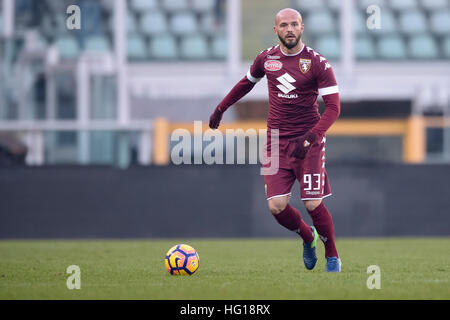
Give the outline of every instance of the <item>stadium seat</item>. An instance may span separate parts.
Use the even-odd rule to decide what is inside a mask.
[[[213,58],[221,59],[225,59],[227,55],[227,38],[224,36],[221,36],[213,38],[212,42],[211,53]]]
[[[205,13],[206,12],[211,12],[214,10],[215,2],[217,0],[191,0],[192,6],[193,9],[197,12]]]
[[[445,34],[450,34],[450,10],[445,10],[441,11],[438,11],[434,12],[431,16],[430,27],[432,32],[442,35]]]
[[[361,34],[367,32],[368,30],[366,23],[366,21],[365,16],[361,10],[358,10],[354,12],[353,17],[353,29],[356,34]]]
[[[433,59],[437,58],[439,54],[439,50],[437,45],[434,39],[431,35],[427,34],[423,34],[421,35],[417,35],[412,37],[409,42],[408,52],[410,53],[411,58],[418,59]]]
[[[36,37],[35,41],[33,45],[36,48],[43,49],[47,48],[48,44],[49,44],[47,40],[43,35],[39,33],[39,34],[36,35]]]
[[[127,22],[126,20],[127,26],[127,32],[129,33],[136,32],[137,30],[137,20],[135,15],[129,12],[127,14]]]
[[[195,33],[198,29],[196,19],[194,15],[190,12],[180,12],[182,13],[177,13],[173,15],[170,21],[170,24],[172,32],[177,35],[183,35]]]
[[[141,18],[140,27],[143,33],[149,35],[157,34],[166,32],[168,28],[167,25],[167,20],[165,14],[159,11],[150,11],[145,13]]]
[[[321,55],[329,60],[335,60],[339,59],[340,55],[340,42],[338,37],[333,35],[327,35],[319,38],[316,43],[315,48]]]
[[[313,33],[329,33],[338,30],[339,26],[335,24],[332,14],[328,11],[315,11],[309,13],[305,18],[306,21],[304,22],[305,26],[305,31]]]
[[[417,0],[390,0],[385,4],[389,4],[389,6],[393,9],[397,11],[409,10],[410,9],[415,9],[418,7]]]
[[[164,34],[164,35],[155,36],[150,40],[149,49],[149,54],[150,58],[159,59],[173,59],[177,58],[177,46],[175,38],[171,35]]]
[[[78,43],[73,37],[69,36],[65,36],[57,39],[54,44],[58,51],[61,59],[73,59],[77,57],[79,53],[79,48]]]
[[[183,11],[188,9],[189,8],[188,1],[186,0],[162,0],[161,3],[162,8],[166,10],[168,12]]]
[[[447,36],[442,42],[442,47],[443,57],[447,59],[450,59],[450,36]]]
[[[156,0],[131,0],[130,7],[131,8],[135,11],[139,12],[151,10],[156,9],[158,6],[158,1]]]
[[[193,35],[182,38],[180,48],[181,56],[186,59],[206,59],[209,54],[208,49],[208,45],[206,40],[203,36],[199,35]]]
[[[145,40],[140,35],[136,34],[132,34],[127,37],[127,54],[129,59],[143,59],[147,58],[147,51],[145,43]]]
[[[327,3],[328,3],[328,7],[333,10],[336,11],[340,11],[340,10],[342,6],[342,1],[340,0],[328,0]]]
[[[88,51],[107,51],[111,50],[110,42],[109,41],[107,37],[103,35],[98,35],[94,36],[90,36],[86,41],[85,46],[85,50]]]
[[[113,12],[114,6],[114,1],[108,0],[101,0],[101,4],[104,9],[109,12]]]
[[[381,28],[372,30],[370,31],[379,34],[383,34],[383,35],[395,33],[397,32],[397,25],[395,17],[392,11],[387,9],[381,9],[383,10],[381,16]]]
[[[214,15],[209,13],[205,13],[201,15],[200,20],[199,26],[201,29],[203,33],[210,34],[221,34],[225,33],[225,25],[223,24],[216,24]]]
[[[136,17],[131,11],[127,12],[126,22],[127,26],[127,32],[129,33],[133,33],[137,32],[138,28],[137,25],[137,21]],[[109,21],[109,27],[112,33],[113,31],[114,33],[114,25],[115,27],[114,17],[112,14]]]
[[[427,23],[425,15],[422,11],[415,10],[413,11],[408,11],[400,13],[399,24],[399,31],[408,34],[412,34],[423,33],[427,31]]]
[[[379,39],[378,48],[378,52],[380,57],[384,59],[406,59],[406,50],[404,42],[402,38],[398,35],[389,35]]]
[[[449,8],[450,4],[450,2],[447,0],[421,0],[420,2],[422,7],[430,11],[435,10],[439,10]]]
[[[296,0],[295,3],[296,7],[300,13],[303,11],[308,11],[323,10],[326,5],[326,4],[324,0],[316,0],[312,1],[308,0]]]
[[[371,37],[357,37],[355,41],[355,55],[357,59],[373,59],[376,57],[375,54],[376,52],[375,47],[373,41]]]

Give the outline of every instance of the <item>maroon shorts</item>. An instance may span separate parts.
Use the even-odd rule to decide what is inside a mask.
[[[288,141],[293,138],[279,138],[279,170],[274,174],[265,174],[264,177],[267,200],[277,197],[291,195],[291,189],[296,179],[300,184],[300,196],[302,200],[318,200],[331,195],[331,190],[327,175],[325,168],[325,147],[326,137],[321,140],[313,144],[304,159],[298,159],[290,156],[294,148],[294,144]],[[270,157],[272,153],[270,134],[266,144],[267,155]],[[273,164],[273,160],[270,164],[264,164],[263,167]]]

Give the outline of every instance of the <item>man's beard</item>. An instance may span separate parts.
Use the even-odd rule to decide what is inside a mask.
[[[300,34],[296,39],[295,37],[295,41],[291,43],[287,43],[278,33],[278,37],[281,42],[287,49],[291,49],[297,46],[297,45],[301,38],[302,34]]]

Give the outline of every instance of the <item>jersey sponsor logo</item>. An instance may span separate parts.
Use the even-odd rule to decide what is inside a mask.
[[[278,93],[278,97],[283,98],[291,99],[298,98],[298,95],[294,93],[295,94],[286,94]]]
[[[299,61],[299,67],[302,73],[305,74],[310,70],[311,66],[311,59],[302,59],[302,57]]]
[[[283,92],[285,94],[287,94],[293,90],[297,89],[291,84],[294,83],[296,81],[292,76],[287,73],[286,73],[276,79],[282,84],[277,85],[277,88]]]
[[[264,64],[264,68],[268,71],[277,71],[281,69],[283,65],[281,61],[273,60],[266,60]]]

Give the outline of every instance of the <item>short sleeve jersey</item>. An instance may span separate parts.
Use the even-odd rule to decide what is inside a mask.
[[[267,76],[269,97],[269,109],[267,123],[269,129],[279,129],[281,137],[302,135],[319,121],[320,117],[318,110],[317,96],[338,93],[338,88],[332,67],[326,58],[311,48],[304,45],[298,53],[289,55],[284,53],[278,45],[258,53],[247,74],[247,79],[256,84],[262,77]]]

